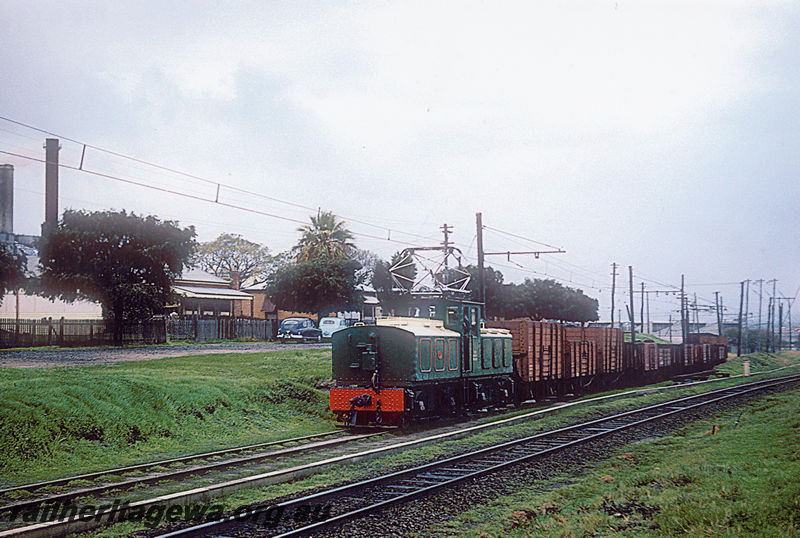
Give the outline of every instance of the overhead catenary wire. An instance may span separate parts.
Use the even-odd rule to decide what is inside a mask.
[[[134,179],[118,177],[113,175],[80,168],[62,163],[58,163],[59,167],[107,179],[121,182],[191,199],[244,211],[264,216],[303,225],[307,225],[306,221],[280,215],[204,197],[197,195],[146,183]],[[400,244],[408,246],[417,246],[412,243],[390,239],[361,232],[356,232],[352,231],[353,235]],[[24,155],[18,153],[0,150],[0,153],[5,154],[38,162],[46,163],[45,159],[38,158]]]
[[[211,185],[220,186],[229,190],[283,204],[308,211],[316,212],[318,208],[305,205],[239,187],[155,163],[119,152],[88,143],[22,122],[0,115],[1,120],[48,135],[52,136],[101,152],[175,174],[189,178]],[[399,233],[421,239],[430,239],[430,237],[368,222],[364,220],[345,215],[338,215],[343,219],[352,222],[391,232]],[[76,170],[84,170],[79,166]]]

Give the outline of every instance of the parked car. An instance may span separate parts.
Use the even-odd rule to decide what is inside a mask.
[[[321,331],[321,335],[323,339],[330,339],[333,333],[337,331],[345,328],[348,326],[347,322],[344,318],[336,317],[323,317],[320,321],[319,327]]]
[[[291,317],[283,320],[278,330],[277,338],[285,342],[321,342],[321,332],[315,325],[313,319],[302,317]]]

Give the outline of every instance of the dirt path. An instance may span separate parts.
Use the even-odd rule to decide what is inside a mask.
[[[125,361],[133,361],[203,354],[246,353],[292,349],[327,348],[328,344],[296,344],[258,343],[244,343],[240,344],[205,344],[129,347],[122,348],[106,347],[71,349],[65,348],[0,351],[0,368],[44,368],[64,366],[80,366],[100,364],[107,364]]]

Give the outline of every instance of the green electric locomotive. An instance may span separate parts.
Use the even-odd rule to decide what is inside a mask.
[[[335,332],[332,337],[332,369],[336,385],[330,390],[330,409],[348,424],[402,424],[430,417],[453,415],[465,410],[508,404],[513,402],[515,393],[510,332],[504,329],[486,328],[483,323],[482,304],[439,297],[416,298],[406,317],[380,318],[375,325],[358,325]]]

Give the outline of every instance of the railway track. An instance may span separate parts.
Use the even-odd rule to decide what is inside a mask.
[[[260,508],[223,519],[163,534],[162,537],[197,536],[231,533],[256,527],[259,534],[266,533],[282,537],[310,535],[329,527],[360,518],[464,481],[475,479],[548,454],[632,428],[729,399],[800,381],[800,374],[781,378],[758,381],[680,398],[630,411],[522,438],[431,463],[323,491],[267,507]],[[303,510],[304,517],[297,518],[298,510]],[[307,525],[309,514],[314,522]]]
[[[67,502],[77,498],[90,498],[143,485],[151,485],[167,481],[182,479],[192,475],[201,475],[213,471],[286,457],[312,450],[322,450],[378,435],[384,432],[375,432],[360,434],[348,434],[338,431],[324,433],[197,454],[94,472],[36,483],[11,487],[0,490],[0,516],[20,513],[44,503]],[[75,488],[74,483],[82,484]]]

